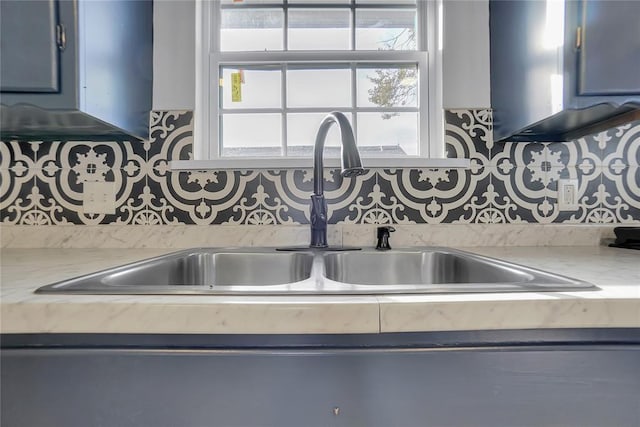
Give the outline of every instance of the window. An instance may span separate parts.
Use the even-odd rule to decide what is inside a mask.
[[[407,159],[442,157],[443,149],[441,97],[437,39],[441,1],[392,0],[220,0],[197,2],[199,55],[196,79],[198,89],[195,116],[196,159],[222,160],[237,164],[239,160],[255,159],[268,166],[295,165],[295,159],[311,158],[315,134],[322,117],[332,111],[341,111],[350,118],[362,157],[382,160],[375,164],[399,166]],[[339,145],[337,130],[332,128],[327,141],[327,157],[336,156]]]

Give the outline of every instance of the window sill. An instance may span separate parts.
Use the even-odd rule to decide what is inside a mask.
[[[292,169],[309,169],[313,167],[312,158],[226,158],[211,160],[172,160],[169,165],[171,170],[178,171],[223,170]],[[469,169],[471,160],[463,158],[427,158],[411,157],[409,158],[362,158],[363,168],[370,169],[393,169],[397,168],[430,169],[442,168],[447,169]],[[324,168],[340,168],[340,158],[326,158],[324,162]]]

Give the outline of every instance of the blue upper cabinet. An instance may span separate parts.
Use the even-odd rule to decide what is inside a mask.
[[[640,118],[640,1],[574,0],[522,0],[518,1],[490,0],[491,94],[494,122],[494,137],[496,141],[566,141],[629,121]]]
[[[638,1],[591,1],[582,2],[583,11],[579,16],[582,21],[577,31],[579,60],[579,71],[578,88],[580,96],[615,95],[640,95],[640,5]]]
[[[2,38],[0,38],[0,50],[2,56],[0,64],[1,90],[5,92],[57,92],[59,88],[59,50],[63,46],[58,44],[58,39],[61,35],[61,29],[58,25],[56,4],[54,0],[38,1],[1,1],[0,6],[0,28],[2,28]]]
[[[0,99],[1,109],[0,133],[3,138],[30,139],[107,139],[128,137],[147,138],[149,114],[152,104],[153,0],[1,0],[2,16],[1,38],[2,43],[0,85],[2,92]]]

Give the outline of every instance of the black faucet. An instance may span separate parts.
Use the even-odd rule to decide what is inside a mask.
[[[341,153],[341,175],[346,178],[364,174],[365,170],[363,169],[357,148],[352,128],[346,116],[339,112],[332,112],[323,119],[317,133],[314,147],[313,162],[314,190],[311,200],[310,222],[311,226],[311,248],[327,248],[327,207],[324,195],[323,170],[323,153],[326,137],[330,128],[334,123],[338,125],[340,131],[342,144]]]
[[[392,249],[389,242],[390,233],[395,231],[395,228],[388,226],[382,226],[377,228],[377,236],[378,242],[377,240],[376,250],[388,250]]]

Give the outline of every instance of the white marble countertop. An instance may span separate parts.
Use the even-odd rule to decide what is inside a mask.
[[[43,285],[133,261],[172,252],[168,249],[2,249],[0,263],[0,332],[5,333],[186,333],[362,333],[467,330],[592,327],[640,327],[640,251],[594,246],[570,247],[477,247],[462,249],[587,281],[601,287],[600,291],[566,292],[367,296],[196,296],[35,295],[32,291]]]

